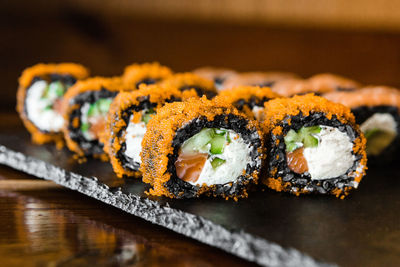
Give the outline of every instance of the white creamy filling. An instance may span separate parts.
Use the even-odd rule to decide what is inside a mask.
[[[47,86],[47,82],[42,80],[43,81],[37,81],[27,90],[26,103],[27,118],[37,127],[41,130],[52,132],[56,132],[60,131],[63,125],[64,121],[63,117],[58,113],[52,109],[47,109],[45,108],[53,104],[56,99],[54,97],[50,97],[47,99],[42,98],[42,97]]]
[[[260,106],[254,106],[252,110],[253,113],[256,119],[259,120],[261,119],[261,115],[263,110],[264,110],[264,108]]]
[[[81,124],[91,123],[88,120],[88,112],[91,105],[90,103],[84,103],[81,107]],[[90,131],[89,130],[87,131],[83,131],[81,132],[85,139],[89,141],[91,141],[95,139],[95,135]]]
[[[225,146],[223,153],[208,158],[205,163],[201,173],[197,181],[195,182],[189,182],[190,184],[195,185],[199,185],[206,184],[207,186],[219,184],[223,184],[231,182],[235,182],[240,175],[246,170],[246,166],[251,162],[250,153],[250,145],[244,142],[240,135],[231,130],[227,130],[230,136],[231,142]],[[211,162],[215,156],[226,161],[226,162],[219,166],[215,169],[212,167]]]
[[[364,133],[369,130],[377,129],[390,133],[397,134],[397,124],[395,120],[391,114],[387,113],[375,113],[364,122],[360,125],[360,130]]]
[[[303,153],[308,165],[308,171],[312,180],[319,180],[333,178],[340,176],[346,173],[348,169],[352,167],[356,157],[352,153],[353,145],[349,137],[346,133],[340,131],[336,128],[325,126],[321,126],[321,133],[313,135],[319,139],[319,143],[317,147],[305,148]]]
[[[141,163],[141,159],[140,154],[142,148],[141,145],[143,137],[146,131],[146,125],[144,122],[140,122],[136,123],[131,122],[132,118],[132,115],[129,120],[130,121],[126,129],[125,142],[126,146],[125,155],[130,158],[133,159],[134,162]]]

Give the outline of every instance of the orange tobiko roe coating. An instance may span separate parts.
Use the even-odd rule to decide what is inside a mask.
[[[296,95],[302,94],[313,93],[321,94],[335,91],[339,88],[348,89],[358,89],[361,85],[357,82],[344,77],[332,74],[326,73],[315,75],[307,79],[291,79],[287,80],[279,81],[272,86],[272,90],[277,93],[281,94],[282,96],[289,97]]]
[[[281,125],[282,121],[289,117],[298,115],[301,113],[303,117],[306,117],[313,113],[319,112],[324,114],[326,118],[331,119],[334,114],[341,123],[350,125],[355,130],[357,138],[353,142],[353,154],[362,156],[359,163],[362,168],[357,168],[356,172],[353,174],[355,182],[359,183],[365,174],[367,167],[366,144],[366,140],[355,121],[354,115],[351,113],[351,109],[341,104],[332,102],[322,97],[316,96],[313,94],[306,94],[308,95],[296,96],[289,98],[282,98],[274,99],[265,103],[264,110],[264,115],[263,128],[269,135],[278,136],[282,135],[283,129]],[[273,190],[280,191],[290,191],[292,186],[290,182],[283,183],[282,177],[274,178],[277,169],[271,169],[267,177],[261,181]],[[342,190],[331,191],[331,193],[339,197],[348,195],[351,188],[346,188]],[[302,191],[296,192],[292,192],[297,195],[303,193],[310,193],[306,190],[302,189]],[[275,145],[278,145],[278,139]]]
[[[62,105],[62,111],[65,122],[63,129],[64,136],[68,148],[79,156],[84,158],[85,152],[80,146],[79,143],[75,142],[70,136],[69,128],[70,124],[70,117],[72,113],[76,110],[81,108],[81,106],[77,104],[73,104],[72,100],[76,97],[83,93],[93,91],[99,91],[105,89],[112,92],[125,91],[131,91],[136,89],[123,83],[122,79],[119,77],[106,78],[104,77],[93,77],[83,81],[79,81],[68,90],[64,97]],[[107,157],[105,153],[101,153],[103,154],[93,155],[94,157],[99,158],[103,160],[107,160]],[[77,122],[76,118],[72,121],[73,127],[80,125],[79,118]],[[103,132],[98,134],[102,136]]]
[[[124,71],[122,78],[124,82],[131,86],[136,86],[137,83],[145,79],[154,79],[159,82],[171,76],[173,73],[171,69],[165,66],[160,65],[157,61],[153,63],[134,64],[127,66]]]
[[[213,80],[215,84],[215,79],[222,79],[222,88],[224,83],[229,77],[237,76],[237,72],[231,69],[225,68],[205,67],[199,67],[191,72],[201,77],[209,80]],[[219,90],[218,87],[217,90]]]
[[[198,87],[202,89],[206,92],[209,92],[217,94],[217,91],[215,87],[214,82],[213,80],[206,79],[199,76],[195,74],[188,72],[184,73],[177,73],[166,79],[161,83],[164,86],[171,87],[175,87],[179,89],[183,87]]]
[[[331,92],[322,96],[326,98],[331,101],[342,104],[350,108],[354,108],[362,106],[366,106],[371,107],[384,105],[397,107],[400,113],[400,90],[391,87],[383,86],[369,86],[360,89],[356,91],[340,92]]]
[[[298,78],[299,77],[295,74],[287,72],[246,72],[242,73],[239,73],[236,75],[229,76],[223,85],[223,90],[245,85],[251,86],[255,86],[269,82],[276,82],[282,80]]]
[[[70,75],[79,80],[87,78],[89,76],[89,72],[86,68],[79,64],[71,63],[50,64],[46,64],[40,63],[24,70],[22,74],[19,79],[19,87],[17,93],[17,110],[24,124],[27,129],[31,134],[33,143],[40,144],[51,142],[55,142],[58,147],[62,147],[64,142],[62,132],[52,133],[44,133],[39,130],[27,117],[24,111],[25,100],[27,91],[32,82],[35,77],[41,77],[53,74]]]
[[[237,101],[242,100],[248,102],[251,98],[255,98],[260,101],[265,98],[270,99],[281,97],[280,95],[274,92],[268,87],[250,86],[240,86],[229,89],[220,92],[216,98],[221,98],[230,103],[234,105]],[[242,112],[244,112],[249,118],[254,119],[254,115],[251,109],[246,105],[244,105]]]
[[[104,145],[103,149],[108,155],[113,168],[118,177],[122,178],[123,176],[140,178],[140,172],[129,170],[124,168],[120,160],[117,156],[118,151],[120,151],[121,147],[125,142],[125,133],[121,136],[116,135],[122,128],[126,128],[128,125],[122,117],[124,112],[129,108],[133,106],[137,106],[146,99],[151,103],[156,104],[155,110],[163,106],[167,100],[174,99],[179,100],[189,96],[187,92],[184,97],[182,93],[177,88],[158,85],[147,85],[141,84],[139,90],[128,92],[122,92],[118,94],[111,104],[107,117],[106,128],[100,140]],[[133,122],[139,122],[142,116],[141,111],[136,111],[132,110]],[[192,96],[197,96],[193,91]]]
[[[169,160],[168,156],[173,154],[173,149],[172,142],[175,136],[176,131],[199,117],[203,117],[209,121],[213,121],[215,116],[223,114],[231,114],[248,120],[246,128],[251,129],[256,129],[262,144],[258,151],[264,160],[266,156],[264,150],[264,142],[262,133],[259,129],[259,123],[254,120],[249,120],[228,102],[222,99],[216,99],[211,101],[204,96],[200,99],[192,98],[186,101],[165,104],[165,106],[157,110],[157,114],[150,121],[147,126],[147,130],[142,141],[142,150],[141,154],[142,162],[140,169],[143,175],[143,181],[152,185],[149,193],[156,196],[166,196],[172,198],[176,197],[167,190],[165,183],[171,178],[171,174],[167,170]],[[210,186],[203,184],[196,194],[199,195],[203,194],[212,195],[216,185]],[[251,179],[257,185],[259,173],[255,170],[247,179],[249,184]],[[247,191],[243,190],[242,194],[237,196],[222,196],[226,198],[242,198],[247,196]]]

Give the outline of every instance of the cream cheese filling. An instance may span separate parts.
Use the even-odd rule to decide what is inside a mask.
[[[377,129],[390,133],[397,134],[397,124],[395,120],[391,114],[387,113],[375,113],[360,125],[360,130],[364,133],[369,130]]]
[[[126,146],[125,155],[130,158],[135,162],[141,164],[141,159],[140,155],[142,148],[141,144],[143,139],[143,137],[146,131],[146,124],[143,122],[133,123],[132,120],[132,114],[129,120],[129,123],[126,129],[125,142]]]
[[[189,181],[190,184],[195,185],[201,185],[205,184],[208,186],[219,184],[225,184],[231,182],[235,182],[241,174],[243,174],[246,170],[247,165],[251,164],[251,160],[250,156],[251,146],[248,144],[246,144],[241,136],[235,132],[231,130],[226,130],[229,134],[231,142],[226,145],[222,154],[213,155],[209,157],[206,161],[199,177],[197,181],[193,182]],[[214,169],[211,164],[212,160],[216,157],[217,157],[226,161],[223,164]]]
[[[353,144],[349,137],[346,133],[340,131],[336,128],[327,126],[321,126],[321,130],[320,133],[312,135],[319,139],[318,146],[305,148],[303,153],[308,165],[308,172],[311,176],[311,180],[318,180],[336,178],[346,173],[353,165],[356,157],[352,154]]]
[[[42,97],[48,85],[46,81],[41,80],[33,83],[31,87],[27,90],[26,101],[26,110],[28,119],[37,127],[41,130],[52,132],[59,132],[63,126],[64,122],[62,115],[52,109],[45,108],[52,105],[56,99],[55,97],[50,97],[46,99]]]

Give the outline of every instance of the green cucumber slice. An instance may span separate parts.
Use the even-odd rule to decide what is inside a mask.
[[[228,131],[216,129],[214,127],[213,131],[214,129],[214,134],[220,136],[224,136],[227,132]]]
[[[98,105],[98,110],[99,108],[100,113],[104,114],[108,112],[110,105],[111,105],[112,99],[99,99],[96,104]]]
[[[318,145],[318,139],[315,137],[311,135],[308,135],[304,137],[303,141],[304,147],[317,147]]]
[[[297,133],[296,131],[292,129],[288,132],[284,138],[284,139],[286,146],[286,150],[287,152],[291,152],[295,150],[300,147],[304,146],[305,148],[312,147],[317,147],[319,143],[318,137],[312,136],[321,132],[321,127],[319,126],[312,126],[310,127],[302,127]]]
[[[212,168],[215,169],[217,168],[226,162],[226,160],[222,159],[215,157],[217,158],[214,158],[211,162]]]
[[[146,110],[143,115],[141,119],[141,121],[145,123],[147,125],[153,114],[154,115],[156,112],[152,109],[148,109],[150,110]]]
[[[99,114],[98,108],[96,104],[97,103],[94,103],[90,104],[90,106],[88,110],[87,116],[94,116]]]
[[[87,132],[89,130],[90,126],[90,124],[88,123],[82,123],[80,128],[82,132]]]
[[[299,134],[297,134],[295,130],[291,129],[290,129],[286,136],[284,137],[284,141],[287,142],[300,142],[301,140],[301,138]]]
[[[364,134],[367,139],[371,138],[372,137],[377,134],[380,130],[378,128],[375,128],[367,130]]]
[[[210,153],[215,154],[221,154],[223,153],[226,141],[225,137],[223,136],[217,135],[211,140],[210,145],[211,143]]]
[[[200,150],[212,140],[213,133],[212,129],[207,128],[200,131],[200,132],[193,136],[189,139],[183,144],[182,149],[185,152],[191,152],[198,151]]]
[[[301,147],[302,146],[298,143],[291,142],[287,144],[286,147],[286,151],[288,152],[292,152],[297,149]]]
[[[53,95],[57,96],[58,97],[62,97],[64,94],[64,86],[62,82],[60,81],[57,81],[50,83],[49,88],[49,92]]]

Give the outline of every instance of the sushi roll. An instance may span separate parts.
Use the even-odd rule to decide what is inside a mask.
[[[108,115],[105,134],[102,140],[104,144],[104,149],[109,156],[113,168],[118,177],[140,177],[139,169],[141,162],[140,156],[142,139],[146,131],[146,127],[151,117],[155,115],[158,108],[169,102],[180,101],[183,93],[174,87],[164,87],[157,85],[141,85],[139,90],[131,92],[120,92],[111,105]],[[192,97],[198,96],[193,92]],[[188,97],[187,92],[185,97]]]
[[[267,87],[262,88],[257,86],[239,86],[232,89],[228,89],[220,92],[217,98],[222,98],[236,107],[239,111],[243,112],[249,116],[249,118],[260,120],[261,115],[263,114],[262,110],[264,109],[264,103],[270,100],[281,96],[271,91],[271,89]]]
[[[311,88],[316,92],[322,93],[332,91],[353,91],[361,87],[360,83],[345,77],[329,73],[323,73],[312,76],[308,78],[308,82]]]
[[[282,72],[249,72],[245,73],[240,73],[236,75],[227,78],[223,85],[223,90],[243,85],[255,86],[266,87],[270,87],[278,81],[289,79],[299,78],[298,76],[292,73]]]
[[[192,73],[186,72],[188,73],[179,73],[175,74],[162,82],[162,86],[171,87],[175,87],[182,91],[193,90],[196,92],[199,97],[204,95],[210,99],[217,95],[217,91],[212,80],[203,78],[199,76]]]
[[[157,114],[150,120],[142,142],[142,163],[140,169],[143,175],[143,181],[152,185],[150,194],[158,196],[166,196],[172,198],[188,198],[197,197],[203,194],[211,196],[218,196],[236,199],[246,197],[250,184],[257,184],[265,156],[263,137],[257,121],[249,119],[243,114],[239,112],[230,104],[220,99],[211,102],[204,97],[200,99],[192,98],[186,101],[167,104],[158,110]]]
[[[302,95],[310,93],[313,93],[317,95],[322,95],[322,94],[334,91],[352,91],[358,89],[361,85],[357,82],[344,77],[327,73],[321,74],[315,75],[307,79],[292,79],[282,80],[277,82],[272,86],[272,90],[277,93],[281,95],[286,97],[290,97],[296,95]]]
[[[66,123],[63,128],[64,135],[68,148],[82,158],[92,156],[104,160],[108,159],[103,151],[103,145],[99,140],[105,129],[106,118],[110,105],[114,98],[122,90],[134,90],[122,82],[121,78],[117,77],[113,78],[94,77],[77,83],[66,93],[63,103],[63,115]]]
[[[161,64],[154,62],[156,63],[133,64],[126,67],[123,74],[122,78],[124,82],[129,86],[138,89],[140,84],[144,84],[148,85],[157,83],[171,76],[173,72],[168,67],[160,65]]]
[[[89,73],[87,69],[81,65],[70,63],[63,63],[61,64],[38,64],[25,70],[19,79],[19,86],[17,94],[17,110],[25,126],[31,134],[33,142],[39,144],[50,142],[54,142],[60,147],[63,143],[63,136],[61,130],[64,124],[64,120],[61,114],[61,103],[65,93],[78,80],[88,78]]]
[[[365,173],[367,160],[365,149],[366,139],[356,124],[354,117],[349,108],[312,94],[277,99],[266,102],[264,112],[264,128],[269,135],[267,145],[269,152],[267,176],[262,182],[273,190],[290,192],[297,195],[308,193],[331,194],[343,199],[352,189],[356,189]]]
[[[324,95],[324,97],[332,101],[340,103],[350,108],[354,114],[357,122],[367,139],[367,153],[370,163],[380,164],[379,165],[393,161],[397,157],[400,147],[400,90],[393,88],[382,86],[369,86],[356,91],[334,92]]]
[[[194,70],[191,72],[201,77],[209,80],[213,80],[214,82],[215,87],[219,90],[223,89],[224,85],[224,82],[231,77],[237,75],[237,72],[231,69],[223,68],[206,67],[202,67]]]

